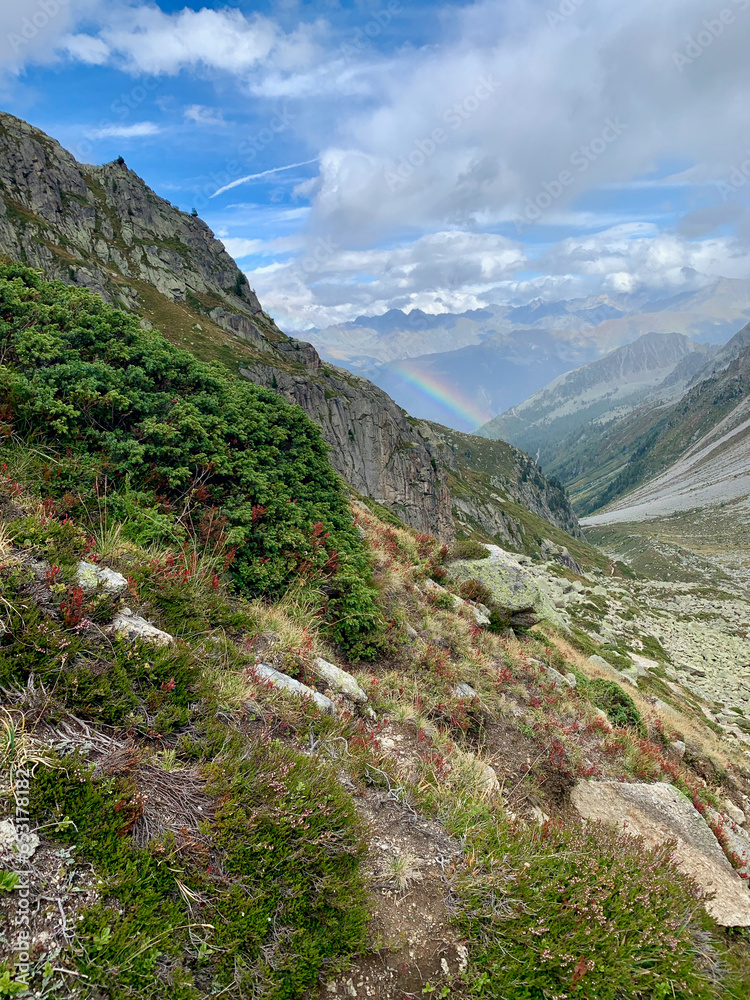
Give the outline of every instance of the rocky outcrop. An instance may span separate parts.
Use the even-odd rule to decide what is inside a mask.
[[[655,847],[670,841],[675,841],[674,858],[679,867],[694,879],[705,892],[714,896],[705,901],[706,911],[724,927],[750,927],[750,890],[731,866],[709,826],[692,804],[672,785],[661,782],[650,784],[629,784],[618,782],[598,782],[580,781],[574,789],[571,798],[573,806],[584,819],[616,826],[625,834],[642,837],[648,846]]]
[[[497,546],[489,545],[490,558],[478,560],[461,560],[450,563],[447,568],[450,576],[457,581],[462,582],[471,579],[477,580],[489,590],[495,603],[509,613],[511,628],[526,629],[543,620],[565,628],[562,619],[527,568],[529,560],[524,557],[519,558]]]
[[[256,364],[240,371],[250,380],[277,389],[289,400],[298,404],[321,427],[325,438],[331,446],[330,459],[332,465],[354,489],[391,510],[411,527],[434,534],[443,541],[450,541],[454,533],[450,495],[445,478],[435,459],[431,445],[420,435],[418,428],[386,394],[366,380],[329,365],[322,365],[313,346],[297,341],[278,346],[287,359],[297,366],[290,370],[280,370],[270,364]]]
[[[152,286],[168,299],[251,317],[261,312],[261,305],[227,252],[202,219],[183,212],[155,194],[122,160],[100,166],[80,165],[73,156],[47,135],[9,114],[0,114],[0,253],[42,269],[46,276],[81,285],[126,308],[137,308],[139,298],[138,281]]]

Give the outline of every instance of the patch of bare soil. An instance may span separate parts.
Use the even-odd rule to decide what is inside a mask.
[[[375,997],[379,1000],[398,1000],[422,996],[423,986],[428,982],[436,986],[449,982],[465,968],[467,952],[451,921],[449,876],[462,857],[460,845],[450,837],[439,823],[421,818],[409,807],[384,791],[368,788],[357,801],[358,810],[368,825],[370,836],[367,870],[372,890],[372,916],[369,931],[369,952],[355,960],[348,972],[319,991],[317,998]]]

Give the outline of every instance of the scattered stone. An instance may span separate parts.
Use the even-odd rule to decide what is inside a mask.
[[[407,635],[412,641],[416,641],[420,639],[419,633],[408,623],[405,626],[405,631]]]
[[[669,747],[670,751],[679,759],[683,759],[686,751],[686,744],[682,741],[676,740],[670,742]]]
[[[471,700],[479,696],[473,687],[467,683],[461,682],[453,690],[453,696],[461,700]]]
[[[624,679],[637,688],[638,686],[638,669],[635,667],[627,667],[622,669],[619,673],[620,677]]]
[[[333,703],[330,699],[304,684],[282,673],[267,665],[260,663],[250,669],[259,679],[268,683],[277,688],[285,690],[301,698],[310,699],[315,703],[317,707],[328,714],[335,715],[336,711]]]
[[[549,822],[550,818],[548,814],[543,811],[539,806],[532,806],[530,809],[531,816],[541,827],[547,822]]]
[[[605,711],[599,708],[594,707],[594,712],[601,718],[604,723],[606,723],[607,731],[611,731],[613,727]]]
[[[655,784],[578,781],[571,795],[572,804],[584,819],[612,824],[626,834],[641,836],[647,844],[653,847],[670,840],[676,841],[674,857],[678,865],[708,893],[715,894],[705,902],[706,910],[723,927],[750,927],[750,891],[729,863],[708,824],[684,795],[671,785],[661,782]]]
[[[482,795],[486,798],[492,798],[500,793],[500,783],[497,774],[492,766],[483,762],[478,761],[480,772],[479,784]]]
[[[314,662],[313,668],[317,676],[321,678],[331,689],[358,704],[365,704],[368,700],[367,696],[352,675],[327,661],[321,657],[317,657]]]
[[[540,665],[549,678],[556,687],[563,686],[571,688],[576,687],[576,681],[575,676],[571,674],[565,675],[562,674],[554,668],[546,664],[541,663]],[[570,679],[572,677],[572,684]]]
[[[737,806],[729,799],[724,799],[722,803],[724,811],[734,823],[740,826],[744,825],[746,818],[744,811]]]
[[[593,587],[591,592],[593,596],[600,597],[605,597],[605,598],[609,596],[608,592],[606,588],[600,585],[597,585]]]
[[[577,679],[574,673],[568,672],[565,676],[569,687],[572,689],[577,687]]]
[[[127,580],[123,575],[105,567],[101,567],[95,564],[81,560],[78,564],[75,578],[79,587],[86,592],[96,591],[100,586],[106,593],[117,595],[125,592],[128,588]]]
[[[160,645],[167,645],[173,641],[173,636],[159,629],[143,618],[134,614],[130,608],[124,607],[117,614],[113,620],[112,624],[115,630],[131,639],[140,639]]]
[[[632,653],[628,653],[639,678],[649,678],[651,670],[658,669],[659,665],[657,661]]]
[[[11,819],[0,820],[0,857],[7,863],[12,856],[27,858],[32,858],[40,843],[40,839],[36,833],[25,834],[23,843],[19,843],[16,826]]]

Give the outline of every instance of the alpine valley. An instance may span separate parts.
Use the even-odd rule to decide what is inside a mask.
[[[463,1000],[741,1000],[750,994],[750,437],[750,333],[746,280],[720,279],[669,301],[622,295],[437,315],[397,310],[294,338],[281,331],[210,227],[158,195],[123,161],[84,165],[37,127],[0,113],[0,913],[0,995],[75,1000],[306,1000],[435,996]],[[448,403],[413,392],[419,380],[452,393]]]

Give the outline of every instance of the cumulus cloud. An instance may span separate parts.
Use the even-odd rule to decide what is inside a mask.
[[[505,284],[510,288],[515,281],[515,273],[527,263],[523,249],[513,241],[499,235],[451,231],[426,235],[414,241],[377,249],[353,250],[321,238],[309,241],[291,259],[257,267],[246,273],[268,309],[290,327],[324,326],[368,313],[379,314],[390,308],[421,308],[429,312],[462,311],[484,305],[489,290]]]
[[[237,9],[184,9],[170,13],[153,4],[132,6],[119,4],[109,7],[97,32],[72,35],[67,43],[69,54],[80,57],[90,51],[125,70],[134,74],[175,75],[185,69],[203,69],[239,75],[247,74],[271,58],[276,68],[296,70],[309,65],[317,57],[316,35],[320,29],[315,25],[304,25],[297,31],[285,34],[275,21],[259,13],[247,16]]]
[[[62,38],[85,16],[95,15],[101,9],[101,0],[4,0],[0,6],[0,72],[15,74],[28,63],[53,61]]]
[[[750,19],[744,0],[731,4],[736,24],[704,39],[703,21],[715,17],[715,5],[709,0],[636,0],[626,5],[614,0],[583,5],[552,27],[547,20],[548,0],[486,0],[466,8],[453,9],[445,43],[404,55],[395,73],[392,66],[382,79],[382,100],[367,113],[358,108],[339,123],[337,142],[322,152],[320,178],[314,194],[314,217],[319,227],[336,235],[358,230],[373,234],[396,230],[401,220],[427,228],[448,222],[467,225],[489,211],[506,220],[524,216],[528,201],[560,207],[598,184],[626,182],[678,157],[699,163],[715,178],[728,171],[750,124],[750,65],[745,55]],[[691,38],[707,42],[695,59],[686,56]]]
[[[289,259],[259,266],[247,272],[265,307],[291,330],[326,326],[368,314],[377,315],[390,308],[421,309],[428,313],[457,312],[496,305],[523,304],[535,299],[553,301],[597,295],[640,294],[643,301],[702,288],[718,277],[746,278],[750,270],[750,250],[733,236],[696,241],[662,232],[652,223],[617,225],[597,234],[562,239],[532,259],[522,245],[499,236],[461,231],[438,233],[392,247],[372,250],[350,250],[323,239],[309,242]],[[224,240],[231,252],[240,258],[241,240]],[[247,254],[260,253],[259,241],[248,241]]]

